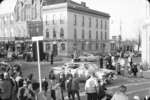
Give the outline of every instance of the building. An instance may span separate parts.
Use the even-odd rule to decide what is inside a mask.
[[[41,1],[37,0],[4,0],[0,5],[0,36],[1,40],[6,41],[13,41],[19,38],[30,38],[30,33],[28,31],[28,23],[26,22],[30,21],[41,20],[41,3],[42,5]],[[10,4],[12,5],[7,5]]]
[[[44,51],[50,53],[54,52],[57,55],[67,56],[73,54],[73,52],[78,51],[78,53],[87,52],[109,52],[108,45],[107,47],[109,40],[109,21],[110,15],[106,13],[94,10],[87,7],[85,2],[81,2],[81,4],[79,4],[70,0],[46,0],[43,4],[42,12],[43,24],[44,45]]]
[[[142,63],[146,65],[146,67],[150,68],[150,33],[149,35],[150,31],[150,19],[147,19],[144,23],[142,27],[141,26],[142,36],[141,40],[142,40],[141,45],[142,49],[141,47],[142,51]]]

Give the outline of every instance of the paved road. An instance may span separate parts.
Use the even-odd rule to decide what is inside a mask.
[[[143,98],[146,97],[144,96],[149,94],[150,86],[150,80],[146,82],[145,82],[134,83],[126,84],[128,90],[127,91],[127,95],[129,96],[129,100],[134,100],[133,97],[138,95],[139,97],[140,95],[141,100],[143,100]],[[114,93],[118,88],[118,86],[112,86],[114,87],[109,87],[108,90],[109,91],[112,93]],[[83,91],[81,94],[80,92],[81,98],[81,100],[86,100],[86,95]],[[65,99],[67,100],[67,96]]]

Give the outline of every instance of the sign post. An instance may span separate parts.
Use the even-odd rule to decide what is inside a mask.
[[[43,40],[43,36],[38,36],[36,37],[32,37],[32,41],[36,41],[37,49],[37,54],[38,68],[38,73],[39,79],[40,89],[40,93],[42,90],[42,86],[41,75],[41,71],[40,60],[39,47],[39,41],[42,40]]]

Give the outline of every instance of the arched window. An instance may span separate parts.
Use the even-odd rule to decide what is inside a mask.
[[[53,38],[56,38],[56,31],[54,27],[53,30]]]
[[[65,44],[63,42],[61,45],[61,50],[64,51],[65,49]]]
[[[62,27],[60,30],[60,37],[62,37],[63,39],[64,35],[64,29]]]
[[[74,32],[74,38],[76,41],[77,37],[77,31],[75,27]]]

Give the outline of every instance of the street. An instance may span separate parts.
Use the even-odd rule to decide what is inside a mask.
[[[129,96],[129,100],[134,100],[133,98],[134,96],[138,96],[142,99],[140,100],[143,100],[144,97],[149,94],[150,86],[150,79],[148,82],[144,82],[136,83],[126,84],[127,88],[127,95]],[[119,86],[116,86],[108,88],[108,91],[112,92],[110,93],[115,93],[115,92]],[[82,100],[86,100],[86,96],[85,92],[81,92],[83,93],[80,93],[81,99]],[[67,97],[66,98],[67,100]]]

